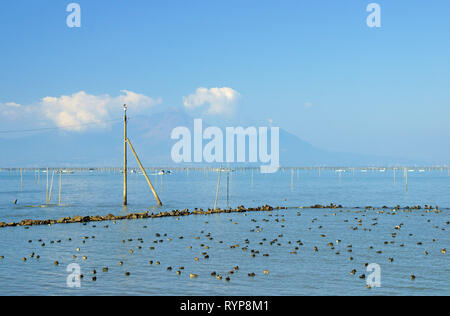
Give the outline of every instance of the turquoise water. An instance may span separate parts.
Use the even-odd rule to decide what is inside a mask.
[[[255,206],[266,204],[291,207],[286,210],[124,221],[31,227],[0,228],[0,257],[0,294],[89,295],[302,295],[450,295],[450,268],[448,254],[442,254],[441,250],[449,247],[450,178],[447,171],[408,172],[408,192],[402,172],[397,171],[394,182],[394,171],[378,172],[347,171],[341,175],[331,170],[305,170],[295,171],[285,170],[266,175],[250,170],[238,170],[230,174],[228,202],[226,192],[227,176],[222,173],[218,207]],[[147,210],[155,212],[176,209],[213,207],[215,198],[218,173],[190,170],[163,176],[150,176],[165,206],[158,208],[144,178],[138,174],[129,174],[129,207],[122,208],[122,174],[112,172],[78,172],[62,177],[62,205],[43,208],[31,207],[46,203],[46,175],[41,172],[39,181],[33,171],[24,172],[22,192],[20,175],[17,171],[0,173],[0,222],[17,222],[26,218],[39,219],[81,215],[114,215]],[[362,274],[369,275],[364,263],[378,263],[381,268],[381,288],[366,289],[366,280],[358,278]],[[441,212],[412,211],[364,210],[364,206],[393,207],[397,205],[438,205]],[[68,288],[66,266],[72,263],[79,263],[83,276],[80,288]],[[332,203],[344,205],[344,209],[314,209],[298,207]],[[55,177],[51,203],[58,203],[59,177]],[[214,271],[223,276],[221,281],[210,275]],[[175,274],[181,265],[184,269],[180,275]],[[234,266],[239,266],[239,270],[229,275]],[[41,258],[29,258],[32,251]],[[97,281],[91,280],[95,268]],[[195,273],[199,276],[191,280],[190,273]],[[108,272],[102,272],[102,267],[109,267]],[[413,274],[417,277],[413,282],[409,277]],[[349,273],[354,269],[358,270],[354,276]],[[207,260],[203,255],[204,251],[210,256]],[[394,228],[402,223],[400,231]],[[327,245],[334,243],[334,249]],[[253,272],[255,277],[247,276]]]

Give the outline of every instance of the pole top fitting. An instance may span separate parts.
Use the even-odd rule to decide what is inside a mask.
[[[127,106],[125,103],[123,106],[125,113],[127,110]]]

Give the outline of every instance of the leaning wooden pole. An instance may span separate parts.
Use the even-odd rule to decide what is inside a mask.
[[[123,205],[126,206],[127,204],[127,117],[126,113],[127,109],[127,107],[124,103],[124,158],[123,177]]]
[[[126,140],[130,147],[138,163],[143,174],[146,179],[149,186],[152,191],[155,198],[160,206],[162,206],[162,203],[159,197],[150,180],[145,170],[145,169],[141,163],[139,158],[134,149],[129,139],[127,138]]]

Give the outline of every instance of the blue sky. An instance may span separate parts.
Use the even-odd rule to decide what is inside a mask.
[[[450,114],[450,2],[444,0],[426,1],[367,1],[360,0],[274,1],[234,0],[124,1],[78,0],[81,8],[81,28],[67,28],[66,23],[66,7],[71,1],[42,0],[38,1],[6,0],[0,2],[0,105],[13,112],[12,103],[37,110],[32,115],[6,116],[0,110],[0,130],[26,128],[36,126],[57,126],[55,117],[48,113],[56,108],[61,97],[83,91],[89,96],[110,96],[110,102],[120,102],[123,89],[142,96],[153,110],[172,106],[183,107],[183,98],[196,93],[198,88],[231,88],[239,96],[232,101],[236,113],[225,122],[246,125],[263,125],[269,120],[312,144],[330,150],[401,157],[426,158],[434,162],[445,163],[450,161],[450,125],[448,121]],[[369,28],[366,24],[366,5],[375,2],[381,5],[381,28]],[[45,97],[56,98],[53,106],[39,107]],[[108,109],[108,118],[120,117],[121,109]],[[219,115],[211,115],[211,122],[224,121]]]

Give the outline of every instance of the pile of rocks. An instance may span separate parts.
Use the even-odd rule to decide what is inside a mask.
[[[234,209],[210,209],[206,210],[200,209],[196,209],[192,212],[187,209],[183,210],[176,210],[160,212],[156,214],[147,212],[139,213],[131,213],[131,214],[115,216],[111,214],[104,216],[81,216],[67,217],[56,219],[37,220],[25,219],[17,223],[13,222],[9,223],[0,222],[0,228],[8,227],[23,226],[53,225],[56,224],[81,223],[106,221],[127,220],[168,217],[176,217],[194,215],[207,215],[225,213],[259,211],[272,211],[274,208],[268,205],[264,205],[256,208],[245,208],[244,206],[240,206]],[[275,209],[287,209],[287,207],[276,207]]]

